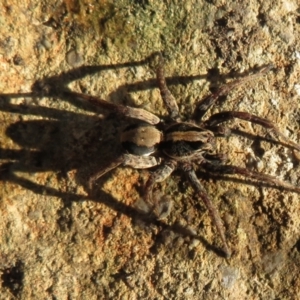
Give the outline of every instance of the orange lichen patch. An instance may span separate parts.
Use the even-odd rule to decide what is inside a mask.
[[[110,231],[109,236],[105,237],[108,239],[105,242],[105,251],[109,251],[114,254],[117,258],[117,265],[123,265],[127,260],[131,258],[134,253],[136,259],[143,256],[148,253],[150,248],[152,244],[151,237],[146,235],[142,237],[137,237],[134,231],[133,231],[131,218],[125,215],[121,215],[120,217],[115,219],[114,226],[110,227]]]
[[[138,182],[139,178],[139,176],[138,172],[128,169],[117,169],[112,179],[107,181],[104,185],[104,190],[108,192],[115,198],[119,200],[127,205],[132,205],[136,200],[138,196],[135,191],[135,186]]]

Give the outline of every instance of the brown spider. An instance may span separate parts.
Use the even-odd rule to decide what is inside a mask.
[[[238,174],[256,180],[265,182],[273,186],[282,187],[300,194],[300,188],[295,186],[290,183],[281,181],[275,177],[250,170],[241,167],[224,164],[227,155],[215,153],[215,140],[217,135],[226,135],[230,131],[219,124],[235,118],[248,121],[262,126],[284,140],[285,144],[300,151],[300,146],[289,140],[279,131],[277,127],[268,120],[245,112],[235,111],[226,111],[214,114],[205,121],[201,121],[203,116],[219,97],[226,94],[233,89],[243,83],[251,81],[268,72],[273,67],[270,65],[262,68],[253,74],[234,81],[221,87],[214,93],[206,97],[196,105],[192,119],[188,122],[181,122],[177,104],[166,84],[164,73],[162,55],[159,53],[159,61],[157,69],[157,80],[161,95],[168,112],[169,119],[162,123],[156,115],[142,109],[113,104],[92,96],[76,93],[68,93],[68,94],[114,112],[141,121],[134,125],[128,126],[121,135],[121,144],[123,148],[123,153],[91,177],[89,182],[90,186],[99,178],[107,172],[121,165],[139,169],[144,169],[159,166],[150,176],[145,187],[144,201],[154,209],[157,205],[153,190],[155,184],[168,178],[175,169],[179,169],[184,172],[198,196],[202,199],[219,234],[223,244],[223,250],[226,257],[231,257],[231,251],[227,243],[223,226],[219,213],[209,198],[205,190],[199,181],[194,170],[195,165],[201,166],[205,170],[222,174]]]

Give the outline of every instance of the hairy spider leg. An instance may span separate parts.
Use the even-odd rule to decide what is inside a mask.
[[[217,113],[211,116],[208,120],[203,122],[203,126],[206,128],[214,127],[221,123],[228,121],[235,118],[251,122],[259,125],[270,130],[276,135],[280,138],[282,138],[286,144],[300,151],[300,145],[292,141],[282,133],[279,130],[271,121],[246,112],[234,111],[226,111],[218,113]]]
[[[280,180],[275,177],[270,175],[257,172],[236,166],[228,165],[216,165],[211,163],[207,161],[201,165],[208,171],[213,173],[226,174],[241,175],[247,178],[251,178],[251,179],[263,181],[273,186],[274,187],[278,187],[278,188],[282,187],[287,190],[289,190],[293,192],[300,193],[300,187],[294,186],[293,184],[286,182]]]
[[[168,88],[166,84],[165,76],[164,71],[164,61],[161,53],[159,53],[159,61],[156,72],[157,77],[157,81],[161,96],[166,107],[169,115],[171,119],[175,121],[179,121],[180,119],[179,113],[179,109],[176,101],[174,97]]]
[[[88,184],[90,190],[91,190],[94,183],[94,182],[108,172],[116,168],[122,164],[123,164],[125,160],[124,155],[120,155],[119,157],[115,158],[111,161],[109,161],[107,165],[104,166],[98,171],[93,175],[90,178]]]
[[[119,156],[111,161],[105,166],[103,167],[90,178],[89,183],[89,188],[91,189],[94,182],[108,172],[116,168],[121,165],[131,167],[135,169],[145,169],[150,168],[156,166],[160,164],[161,160],[152,156],[139,156],[126,153]]]
[[[200,184],[199,180],[196,175],[194,170],[190,167],[186,167],[188,168],[184,168],[184,171],[194,189],[198,195],[202,200],[208,210],[210,216],[218,232],[223,243],[223,250],[226,257],[226,258],[230,258],[231,254],[231,251],[227,243],[223,223],[218,211],[213,204],[202,185]]]
[[[241,85],[254,80],[264,75],[272,69],[275,67],[271,64],[268,65],[263,67],[253,74],[246,76],[228,83],[222,86],[215,92],[209,95],[203,99],[199,99],[197,100],[197,104],[194,111],[194,119],[197,121],[201,120],[202,118],[212,105],[214,105],[216,101],[219,97],[227,94],[232,90],[237,87]]]
[[[158,124],[160,122],[160,118],[153,114],[143,109],[139,108],[134,108],[132,107],[115,104],[93,96],[83,94],[74,92],[64,92],[65,94],[69,96],[73,96],[86,101],[94,105],[111,111],[112,112],[131,118],[140,120],[148,123],[152,125]]]
[[[154,201],[153,193],[153,189],[155,184],[163,181],[168,178],[171,174],[176,168],[177,166],[177,162],[173,160],[169,160],[163,164],[156,170],[152,173],[151,174],[147,182],[146,181],[144,196],[144,201],[151,206],[154,211],[159,204],[160,203],[154,203],[160,200],[156,199],[156,201]]]

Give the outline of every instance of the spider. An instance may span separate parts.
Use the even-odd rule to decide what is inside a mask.
[[[246,112],[236,111],[225,111],[214,114],[206,120],[202,121],[203,116],[215,103],[217,99],[245,82],[249,82],[265,74],[272,69],[273,65],[268,65],[253,73],[231,82],[222,86],[215,92],[201,100],[197,100],[193,115],[188,123],[181,121],[177,104],[166,84],[164,73],[164,63],[162,55],[158,53],[159,57],[156,74],[158,87],[164,104],[168,113],[168,118],[163,121],[155,115],[143,109],[114,104],[92,96],[79,93],[66,92],[71,96],[84,100],[120,115],[138,120],[135,125],[130,125],[121,133],[120,142],[123,150],[121,154],[102,168],[90,178],[89,183],[90,188],[97,179],[118,166],[129,166],[136,169],[156,168],[150,175],[145,187],[143,200],[155,210],[157,203],[153,191],[155,184],[163,181],[168,178],[175,169],[183,171],[198,197],[202,200],[208,211],[212,221],[215,226],[223,245],[222,254],[228,259],[231,255],[231,251],[228,245],[222,221],[218,211],[210,199],[204,188],[196,176],[195,167],[200,167],[210,173],[240,175],[258,181],[263,181],[274,187],[282,187],[300,194],[300,188],[287,182],[280,181],[276,177],[237,166],[226,164],[227,156],[221,153],[216,153],[216,136],[228,136],[230,130],[220,124],[236,118],[260,125],[268,130],[283,140],[285,144],[300,151],[300,145],[293,142],[283,135],[275,125],[268,120]]]

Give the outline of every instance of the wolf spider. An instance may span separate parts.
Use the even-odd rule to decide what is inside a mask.
[[[156,183],[161,182],[168,178],[175,169],[179,169],[183,171],[193,188],[208,210],[212,221],[216,228],[222,241],[224,254],[227,258],[231,256],[231,251],[226,240],[224,228],[218,211],[210,199],[195,173],[195,166],[200,166],[209,173],[242,175],[247,178],[265,182],[273,186],[282,187],[300,194],[300,188],[295,186],[290,183],[281,181],[275,177],[250,170],[242,167],[225,164],[226,155],[215,152],[216,148],[216,136],[228,134],[229,130],[221,125],[219,125],[233,119],[239,119],[260,125],[284,140],[285,144],[300,151],[300,146],[283,135],[275,125],[268,120],[246,112],[236,111],[224,111],[213,115],[203,122],[202,118],[220,96],[225,95],[234,88],[244,83],[249,82],[267,73],[273,66],[269,65],[252,74],[236,80],[222,86],[214,93],[197,102],[192,119],[188,122],[181,121],[177,104],[166,84],[164,73],[162,54],[159,54],[159,61],[156,74],[158,87],[163,101],[168,111],[168,120],[162,121],[155,115],[140,108],[136,108],[114,104],[92,96],[71,92],[67,94],[89,102],[123,116],[139,120],[135,125],[130,125],[122,132],[120,140],[123,150],[122,154],[116,158],[91,177],[89,182],[90,188],[96,180],[109,171],[119,166],[129,166],[136,169],[144,169],[159,166],[151,174],[145,186],[144,201],[154,209],[159,205],[154,196],[153,190]]]

